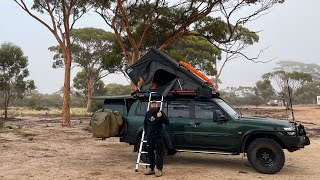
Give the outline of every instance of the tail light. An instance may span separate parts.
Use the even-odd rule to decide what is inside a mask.
[[[125,120],[124,122],[123,129],[123,133],[127,133],[127,124]]]

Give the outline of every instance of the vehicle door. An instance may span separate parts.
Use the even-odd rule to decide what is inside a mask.
[[[190,101],[188,100],[182,101],[168,101],[168,106],[169,128],[168,126],[170,136],[172,140],[173,145],[177,148],[186,148],[191,146],[192,139],[191,137],[192,125],[192,121],[190,107]]]
[[[199,149],[213,150],[232,151],[236,148],[236,141],[241,137],[236,134],[235,129],[234,121],[233,121],[212,101],[202,102],[204,101],[193,101],[194,112],[194,116],[192,124],[193,124],[192,133],[192,144],[194,148]]]

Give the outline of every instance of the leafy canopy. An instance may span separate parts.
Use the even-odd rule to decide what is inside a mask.
[[[108,70],[112,72],[116,71],[122,60],[120,50],[118,45],[114,34],[110,32],[107,32],[101,29],[93,28],[81,28],[79,29],[73,29],[70,34],[70,36],[72,43],[72,48],[73,62],[78,66],[83,69],[88,70],[94,68],[98,69],[100,71],[104,70]],[[49,50],[56,53],[53,58],[54,60],[53,67],[56,68],[63,67],[63,55],[59,46],[53,46],[49,48]]]
[[[25,80],[25,78],[29,76],[29,71],[27,67],[28,65],[28,60],[26,56],[24,56],[24,54],[21,48],[11,43],[3,43],[0,47],[0,91],[5,91],[10,93],[14,93],[20,96],[27,90],[30,89],[35,89],[34,81],[30,80]]]
[[[221,59],[221,52],[218,48],[214,46],[204,38],[200,36],[187,36],[175,41],[173,44],[168,47],[167,53],[172,57],[178,61],[182,60],[185,61],[190,64],[196,68],[209,75],[216,75],[216,70],[214,66],[216,62],[216,61]]]
[[[289,100],[288,87],[292,93],[292,97],[293,99],[297,96],[298,96],[301,89],[306,83],[314,81],[313,80],[311,74],[306,73],[302,72],[295,72],[297,71],[292,72],[288,72],[281,70],[277,70],[275,71],[267,73],[266,73],[261,77],[264,79],[272,81],[276,83],[278,87],[278,95],[283,98]]]

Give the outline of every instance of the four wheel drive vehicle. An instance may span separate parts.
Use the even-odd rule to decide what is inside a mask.
[[[169,126],[164,127],[170,141],[165,140],[165,148],[168,149],[171,143],[178,152],[191,152],[238,155],[241,153],[246,153],[251,166],[257,171],[261,173],[272,174],[281,170],[285,162],[285,156],[283,149],[293,152],[310,144],[303,125],[296,123],[291,123],[286,121],[263,117],[249,117],[240,115],[221,98],[215,94],[210,98],[202,99],[196,96],[181,96],[166,97],[163,107],[163,110],[169,118]],[[148,94],[141,94],[134,97],[129,95],[125,96],[105,97],[105,107],[122,113],[124,117],[125,121],[123,132],[119,140],[135,146],[135,150],[140,141],[143,128],[143,123],[147,108],[148,102]]]

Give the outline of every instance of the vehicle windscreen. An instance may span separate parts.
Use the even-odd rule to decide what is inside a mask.
[[[214,99],[215,102],[228,114],[234,118],[238,118],[238,113],[230,106],[224,101],[221,99]]]

